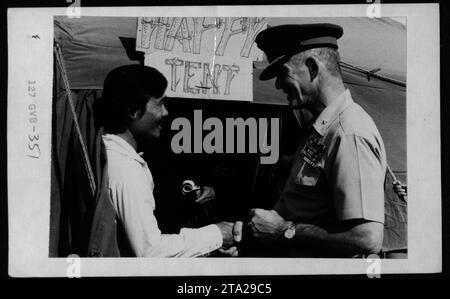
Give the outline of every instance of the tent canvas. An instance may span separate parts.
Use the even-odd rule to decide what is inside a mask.
[[[55,17],[55,41],[61,45],[63,56],[66,64],[69,81],[73,90],[82,89],[101,89],[106,74],[115,67],[125,64],[139,63],[138,59],[131,61],[120,38],[136,38],[137,18],[84,17],[79,19],[63,17]],[[344,18],[268,18],[268,24],[272,26],[287,23],[309,23],[328,22],[341,25],[344,29],[344,35],[339,41],[340,53],[343,61],[367,70],[382,68],[378,73],[391,78],[406,82],[406,27],[393,19]],[[343,68],[344,81],[355,99],[371,116],[377,125],[384,140],[388,155],[388,161],[395,173],[406,174],[406,88],[372,78],[369,82],[366,76],[360,73]],[[274,88],[274,81],[261,81],[257,79],[264,63],[256,63],[253,83],[254,103],[265,103],[286,105],[285,95]]]

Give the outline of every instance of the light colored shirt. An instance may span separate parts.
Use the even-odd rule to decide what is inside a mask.
[[[107,151],[107,160],[104,173],[107,177],[105,181],[108,185],[107,189],[110,193],[110,197],[117,213],[118,219],[123,227],[132,249],[137,257],[193,257],[206,254],[222,246],[222,234],[217,225],[210,225],[196,229],[182,228],[179,234],[162,234],[158,227],[157,220],[154,215],[155,203],[153,194],[154,184],[152,175],[146,163],[130,144],[120,137],[110,134],[102,136]]]
[[[354,219],[362,219],[384,223],[384,183],[386,171],[386,154],[382,138],[370,116],[357,104],[353,102],[350,92],[347,90],[325,108],[314,122],[312,127],[299,146],[294,158],[294,163],[282,194],[274,209],[284,218],[291,221],[318,225],[330,230],[337,229],[340,221]]]

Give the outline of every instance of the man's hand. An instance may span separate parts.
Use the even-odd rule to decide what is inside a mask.
[[[398,181],[395,181],[391,184],[393,184],[393,188],[395,193],[397,194],[399,198],[404,200],[407,201],[407,186]]]
[[[288,224],[276,211],[272,210],[256,209],[252,209],[250,212],[251,221],[248,224],[254,238],[262,242],[272,242],[277,241],[281,239],[285,230],[288,228]]]
[[[223,247],[228,248],[232,247],[236,243],[240,242],[242,238],[242,222],[240,221],[235,222],[237,223],[225,222],[221,222],[216,224],[219,228],[221,231],[223,239]]]
[[[208,186],[205,186],[200,189],[201,190],[196,191],[197,199],[194,201],[199,204],[205,203],[215,198],[215,192],[213,188]]]
[[[223,248],[224,247],[217,249],[217,251],[219,254],[219,256],[230,257],[237,257],[239,254],[238,248],[235,246],[234,246],[227,249]]]

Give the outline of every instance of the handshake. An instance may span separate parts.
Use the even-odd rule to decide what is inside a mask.
[[[277,244],[283,237],[283,235],[286,230],[291,224],[280,216],[275,210],[257,209],[251,209],[249,213],[250,219],[245,228],[246,232],[252,241]],[[235,257],[239,255],[238,248],[240,243],[242,243],[243,233],[243,221],[236,221],[235,223],[222,221],[222,222],[216,223],[221,232],[223,240],[222,247],[217,250],[218,255]],[[182,193],[186,195],[192,192],[196,196],[195,203],[202,204],[211,200],[215,197],[214,189],[210,187],[200,187],[190,180],[185,180],[182,185]]]
[[[238,256],[238,250],[237,246],[239,242],[241,242],[242,238],[242,234],[243,222],[241,221],[236,221],[235,223],[229,222],[221,222],[216,224],[219,228],[221,232],[223,239],[223,243],[222,248],[219,248],[218,251],[221,255],[234,257]]]
[[[290,221],[285,221],[275,210],[251,209],[249,214],[251,219],[246,226],[249,236],[252,240],[266,244],[277,244],[284,239],[284,234],[287,229],[293,225]],[[242,241],[243,221],[236,221],[235,223],[227,222],[221,222],[216,224],[221,231],[223,239],[223,247],[217,251],[222,255],[234,257],[239,255],[238,244]]]

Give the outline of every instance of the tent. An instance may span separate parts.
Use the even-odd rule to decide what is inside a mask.
[[[55,43],[59,46],[73,100],[77,122],[74,122],[73,114],[67,100],[67,93],[64,87],[64,76],[56,65],[57,58],[55,54],[52,149],[52,186],[50,232],[50,256],[63,256],[73,253],[83,254],[87,241],[95,203],[83,160],[83,155],[90,160],[94,179],[98,179],[99,167],[97,154],[98,150],[98,126],[96,122],[94,107],[96,101],[100,95],[104,78],[109,71],[118,66],[142,61],[141,53],[133,51],[133,41],[136,36],[137,18],[129,17],[93,17],[71,18],[55,16]],[[318,19],[296,18],[269,18],[268,23],[273,26],[284,23],[298,23],[327,22],[339,24],[344,28],[344,37],[339,41],[341,58],[349,67],[342,67],[344,79],[354,98],[372,117],[377,125],[385,142],[388,158],[388,162],[398,179],[406,183],[406,87],[406,28],[402,23],[392,19],[344,18],[322,18]],[[219,105],[233,105],[239,108],[262,110],[273,107],[286,108],[285,95],[274,88],[274,81],[261,81],[257,79],[265,63],[255,63],[253,86],[254,99],[252,103],[229,103],[213,102]],[[406,203],[396,202],[402,205],[400,210],[396,209],[394,214],[387,217],[399,220],[392,224],[395,229],[388,232],[395,240],[386,246],[392,249],[401,249],[406,247]],[[191,102],[213,106],[208,100]],[[372,76],[360,69],[369,71],[381,68]],[[396,196],[387,189],[387,196],[395,200]],[[186,99],[178,99],[181,107],[186,104]],[[401,231],[400,237],[395,237],[397,231]],[[78,137],[82,136],[83,146]]]

